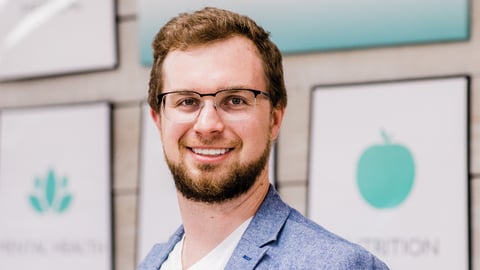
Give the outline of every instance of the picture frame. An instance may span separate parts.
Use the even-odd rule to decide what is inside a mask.
[[[117,66],[117,32],[115,8],[115,0],[98,1],[92,0],[73,0],[51,1],[25,0],[23,1],[4,1],[0,3],[0,81],[8,81],[70,74],[112,69]]]
[[[2,218],[0,225],[0,269],[50,269],[54,270],[71,269],[113,270],[113,235],[111,177],[111,105],[106,102],[14,108],[0,110],[0,214]]]
[[[166,22],[181,12],[189,12],[209,6],[230,10],[250,17],[271,34],[271,38],[283,54],[293,54],[326,51],[345,50],[416,44],[464,41],[470,39],[470,24],[471,0],[445,0],[441,1],[419,0],[399,0],[387,2],[380,0],[346,1],[326,0],[300,0],[295,2],[270,0],[256,1],[252,0],[236,1],[201,0],[194,1],[178,0],[168,5],[161,1],[149,0],[139,0],[138,6],[140,30],[139,34],[140,61],[143,66],[150,66],[153,61],[151,44],[155,35]],[[407,13],[408,20],[404,19]]]
[[[313,86],[311,99],[310,140],[307,211],[310,218],[349,240],[360,244],[382,259],[393,269],[471,269],[470,195],[469,156],[469,77],[465,75],[455,76]]]

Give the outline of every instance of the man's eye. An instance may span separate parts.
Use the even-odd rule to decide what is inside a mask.
[[[233,105],[241,105],[245,103],[246,103],[244,99],[240,97],[230,97],[228,100],[229,103]]]
[[[188,106],[197,105],[198,103],[199,102],[195,99],[191,98],[186,98],[180,101],[182,102],[179,102],[179,105],[182,106]]]
[[[221,108],[225,111],[233,113],[234,112],[244,111],[245,110],[249,108],[251,104],[247,98],[237,95],[233,95],[231,96],[225,97],[220,104],[221,104]]]

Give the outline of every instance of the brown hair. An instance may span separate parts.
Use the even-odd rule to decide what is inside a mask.
[[[151,108],[158,112],[159,106],[157,99],[157,95],[161,93],[163,85],[162,70],[163,62],[169,52],[175,50],[186,50],[191,47],[197,46],[224,39],[237,35],[245,37],[252,41],[256,47],[262,59],[264,72],[268,90],[271,95],[272,102],[275,107],[286,107],[287,101],[287,97],[283,75],[282,60],[282,56],[278,48],[269,38],[269,33],[259,26],[250,18],[222,9],[208,7],[192,13],[182,13],[172,19],[163,26],[157,34],[152,44],[153,50],[153,65],[151,70],[148,95],[148,102]]]

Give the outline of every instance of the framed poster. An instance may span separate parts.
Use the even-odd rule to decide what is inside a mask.
[[[424,0],[394,0],[390,1],[378,0],[347,1],[329,0],[308,0],[286,1],[265,0],[259,1],[254,0],[232,1],[210,0],[179,0],[172,2],[153,0],[139,0],[140,47],[141,63],[148,66],[152,64],[152,57],[151,44],[155,35],[167,21],[181,12],[193,11],[206,6],[213,6],[230,10],[249,16],[271,33],[271,38],[283,53],[301,53],[308,52],[371,47],[451,41],[468,40],[470,36],[470,0],[444,0],[440,1]]]
[[[382,259],[393,269],[470,269],[469,170],[468,149],[469,77],[452,77],[342,85],[315,86],[311,98],[311,120],[309,166],[308,213],[311,218],[335,233],[362,245]]]
[[[110,106],[106,103],[85,104],[31,108],[7,109],[0,112],[0,269],[49,269],[54,270],[73,269],[112,270],[112,237],[110,136]]]
[[[142,109],[141,161],[140,174],[140,186],[137,247],[137,261],[140,262],[150,251],[154,244],[166,242],[168,239],[182,223],[178,206],[176,191],[173,178],[167,165],[165,159],[161,141],[159,136],[159,132],[149,114],[149,107],[146,103]],[[270,159],[270,163],[269,176],[271,183],[275,185],[276,174],[275,169],[275,147],[273,147]]]
[[[117,63],[117,48],[114,0],[104,0],[100,1],[92,0],[20,0],[18,1],[0,1],[0,80],[13,80],[27,78],[48,76],[113,68]]]

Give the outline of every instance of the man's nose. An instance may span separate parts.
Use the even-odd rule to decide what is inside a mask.
[[[221,117],[213,99],[205,100],[203,105],[199,112],[199,114],[197,118],[194,126],[194,130],[201,133],[211,133],[223,131],[224,127],[224,123]]]

